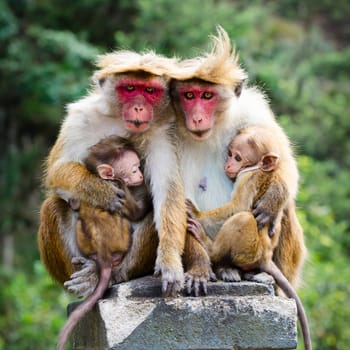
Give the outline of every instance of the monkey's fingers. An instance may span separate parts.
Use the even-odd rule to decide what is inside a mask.
[[[194,296],[198,297],[201,289],[203,291],[203,295],[207,295],[207,283],[210,278],[210,276],[201,276],[195,275],[190,272],[185,273],[186,287],[186,294],[191,295],[193,290],[193,292]]]
[[[195,218],[195,217],[198,212],[197,208],[195,206],[190,199],[186,198],[185,202],[186,208],[186,215],[187,213],[188,217]]]
[[[226,282],[237,282],[241,281],[241,277],[239,272],[236,268],[226,267],[221,267],[217,269],[217,275],[219,278],[220,279]]]
[[[201,241],[200,233],[201,225],[198,221],[190,218],[188,218],[187,223],[187,231],[191,234],[199,241]]]
[[[82,268],[78,266],[84,265],[87,261],[88,259],[85,258],[81,256],[75,256],[77,257],[73,257],[71,261],[73,265],[79,268],[80,269]]]
[[[79,267],[79,270],[75,272],[71,275],[71,279],[77,278],[80,277],[88,277],[92,274],[96,274],[97,273],[97,269],[95,261],[83,258],[84,257],[76,257],[72,259],[72,263],[76,266]]]
[[[166,280],[163,279],[162,282],[162,293],[163,297],[174,297],[179,293],[182,288],[182,283],[181,283],[178,281],[170,282]]]
[[[209,280],[213,282],[217,282],[217,280],[218,280],[216,275],[212,270],[210,273]]]
[[[80,277],[81,278],[76,278],[73,280],[65,281],[64,286],[68,291],[69,292],[77,296],[77,297],[81,297],[85,298],[92,294],[95,288],[97,282],[96,280],[96,283],[91,283],[91,281],[87,281],[84,278]]]

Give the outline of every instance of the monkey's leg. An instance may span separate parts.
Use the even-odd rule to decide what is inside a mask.
[[[297,288],[299,281],[301,272],[306,256],[306,248],[304,242],[304,238],[303,231],[297,219],[295,211],[293,208],[288,208],[283,214],[281,232],[278,244],[273,255],[273,260],[294,288]]]
[[[262,250],[262,245],[260,240],[256,221],[250,212],[240,212],[228,219],[224,224],[218,233],[215,239],[210,256],[218,276],[225,281],[240,281],[241,277],[235,266],[247,266],[252,265],[261,258]]]
[[[184,253],[183,257],[185,269],[186,287],[188,295],[193,291],[195,296],[198,296],[200,287],[202,288],[204,294],[207,295],[207,282],[210,280],[216,280],[216,277],[212,270],[209,255],[208,256],[212,243],[205,233],[200,223],[193,219],[188,219],[188,232],[186,237]]]
[[[51,276],[56,280],[62,284],[69,279],[74,270],[71,260],[72,256],[67,247],[67,241],[64,241],[63,225],[63,221],[68,218],[69,212],[69,206],[65,201],[57,197],[49,197],[42,204],[40,212],[40,223],[37,238],[41,259]]]
[[[153,213],[149,213],[141,223],[139,223],[132,234],[132,243],[130,248],[122,262],[119,266],[115,268],[112,274],[112,280],[114,283],[118,283],[153,273],[157,252],[157,247],[159,242],[158,235],[153,222]]]

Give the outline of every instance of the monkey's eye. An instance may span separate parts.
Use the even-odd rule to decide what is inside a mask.
[[[146,87],[145,90],[146,92],[152,94],[154,92],[154,88],[152,87]]]
[[[241,156],[237,153],[234,158],[237,162],[243,161],[242,160]]]
[[[124,88],[129,92],[131,92],[135,90],[135,86],[133,85],[128,85]]]
[[[228,150],[228,157],[232,157],[232,153],[231,150]]]
[[[193,99],[195,96],[193,92],[185,92],[184,95],[185,98],[189,100]]]
[[[211,99],[214,95],[212,92],[206,91],[208,92],[204,92],[201,97],[204,99],[208,99],[207,100]]]

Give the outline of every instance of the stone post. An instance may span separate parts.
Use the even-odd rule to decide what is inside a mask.
[[[273,286],[252,282],[230,283],[221,282],[209,283],[207,296],[197,297],[179,296],[175,298],[162,298],[160,294],[161,286],[159,279],[152,277],[146,277],[114,286],[108,293],[105,299],[100,300],[96,306],[78,325],[72,335],[71,339],[72,349],[97,350],[103,349],[148,350],[199,349],[203,350],[216,349],[220,350],[233,349],[265,350],[270,349],[295,349],[297,345],[297,314],[294,300],[275,296]],[[69,306],[70,311],[74,307],[74,303]]]

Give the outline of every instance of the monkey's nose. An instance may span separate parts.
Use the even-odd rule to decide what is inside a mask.
[[[134,108],[135,112],[139,112],[143,111],[143,107],[141,106],[135,106]]]

